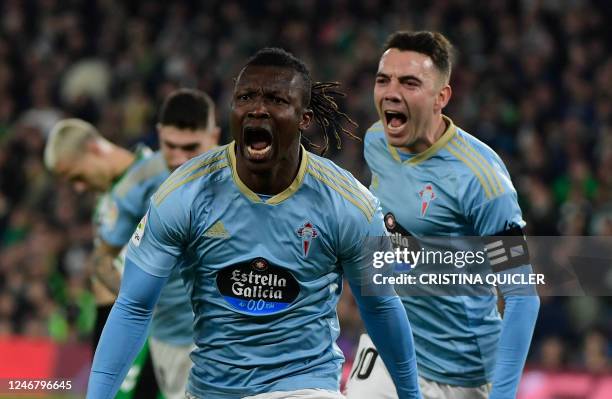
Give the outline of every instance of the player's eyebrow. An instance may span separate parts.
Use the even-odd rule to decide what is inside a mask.
[[[194,151],[198,149],[199,145],[199,143],[191,143],[187,144],[179,145],[177,147],[184,151]]]
[[[405,75],[397,77],[400,83],[404,83],[408,81],[413,80],[420,84],[423,83],[421,79],[414,75]],[[391,76],[383,72],[377,72],[376,76],[377,78],[381,77],[386,79],[390,79],[392,77]]]
[[[236,91],[238,93],[253,94],[257,93],[263,95],[278,95],[286,92],[287,90],[280,89],[276,88],[264,87],[257,87],[249,85],[243,86],[237,86]]]
[[[164,140],[164,144],[170,148],[173,149],[180,149],[184,151],[191,151],[195,150],[199,147],[199,143],[198,142],[181,144],[172,142],[173,141]]]
[[[235,94],[251,94],[259,92],[259,90],[252,87],[247,86],[243,86],[243,87],[238,86],[235,91]]]
[[[272,88],[264,88],[263,91],[267,94],[271,94],[275,95],[285,93],[286,91],[287,90]]]
[[[281,97],[285,98],[288,94],[288,91],[286,90],[270,89],[264,88],[263,95],[266,96],[274,96]]]
[[[398,77],[398,81],[401,83],[404,83],[410,81],[415,81],[419,83],[419,84],[422,83],[422,80],[416,76],[414,75],[406,75]]]

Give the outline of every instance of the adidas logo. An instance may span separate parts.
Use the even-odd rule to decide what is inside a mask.
[[[231,236],[230,235],[225,228],[222,222],[218,221],[210,227],[204,234],[205,237],[216,238],[228,238]]]

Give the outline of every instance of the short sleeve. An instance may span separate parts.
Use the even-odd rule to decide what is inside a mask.
[[[138,202],[139,208],[142,208],[143,199],[133,198],[133,196],[126,198],[118,198],[115,194],[110,194],[102,205],[100,217],[101,221],[98,232],[98,236],[104,241],[110,245],[117,247],[122,247],[128,242],[142,215],[136,207],[135,202]]]
[[[389,285],[378,287],[373,287],[373,275],[378,274],[392,274],[395,264],[386,264],[380,268],[374,267],[374,261],[377,254],[385,254],[393,250],[388,234],[384,225],[382,212],[376,199],[377,210],[369,222],[364,218],[348,218],[341,227],[341,242],[340,261],[344,274],[351,284],[361,287],[363,292],[367,290],[370,294],[383,295],[395,295],[394,289]]]
[[[515,226],[524,227],[525,225],[515,192],[511,192],[495,198],[478,205],[467,213],[476,234],[480,236],[487,236],[494,235]]]
[[[183,251],[190,226],[189,207],[180,200],[171,201],[167,200],[158,205],[151,201],[149,209],[138,225],[130,240],[126,258],[133,262],[146,272],[159,277],[166,277],[170,275],[171,271],[178,261]]]

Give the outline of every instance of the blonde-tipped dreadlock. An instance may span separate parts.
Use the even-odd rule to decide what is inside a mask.
[[[329,139],[328,128],[331,127],[336,139],[338,150],[341,146],[341,140],[340,133],[344,133],[350,137],[359,140],[356,136],[342,125],[342,120],[356,127],[357,125],[348,115],[340,110],[336,102],[336,97],[343,97],[346,95],[337,89],[340,85],[338,82],[317,82],[312,84],[311,91],[310,107],[313,111],[315,120],[322,127],[324,134],[324,144],[321,149],[322,155],[326,152],[329,146]]]

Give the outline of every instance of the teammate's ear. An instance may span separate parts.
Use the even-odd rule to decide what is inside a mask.
[[[434,111],[441,111],[448,103],[452,95],[452,90],[450,85],[446,83],[446,85],[442,87],[436,97],[436,99],[434,103]]]
[[[215,145],[219,145],[218,144],[220,137],[221,130],[220,127],[216,126],[210,131],[211,139]]]
[[[113,146],[111,143],[103,139],[89,139],[85,145],[86,151],[95,155],[103,155],[108,154],[112,150]]]
[[[302,113],[302,117],[299,125],[299,129],[302,131],[306,130],[310,125],[311,122],[314,115],[313,111],[311,109],[307,109]]]
[[[103,149],[98,140],[93,139],[89,139],[85,144],[85,148],[86,152],[91,153],[97,155],[99,155],[103,153]]]

